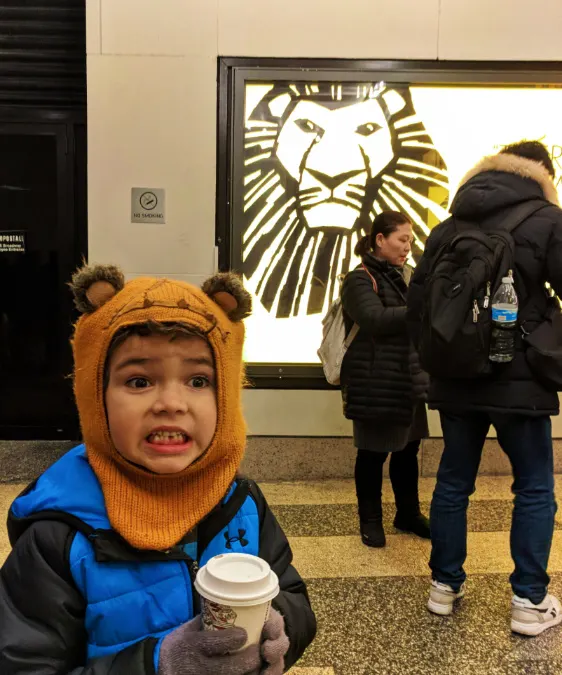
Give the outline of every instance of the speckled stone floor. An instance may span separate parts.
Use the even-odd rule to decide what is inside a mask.
[[[331,481],[315,483],[263,484],[262,488],[292,543],[296,565],[307,579],[311,598],[319,623],[318,637],[299,664],[298,675],[517,675],[562,675],[562,626],[534,639],[525,639],[512,634],[509,626],[511,593],[508,580],[512,567],[509,551],[509,530],[512,498],[509,478],[480,477],[469,513],[469,547],[467,595],[452,618],[437,618],[427,611],[429,543],[395,531],[391,524],[394,513],[390,485],[386,482],[384,490],[385,507],[384,511],[388,542],[386,549],[372,550],[362,545],[358,536],[354,490],[352,481]],[[558,521],[551,559],[552,591],[562,597],[562,534]],[[433,479],[421,479],[420,484],[421,499],[427,509],[434,486]],[[562,487],[562,477],[557,477],[558,493]]]
[[[290,675],[562,675],[562,626],[534,639],[517,638],[509,630],[510,590],[508,580],[512,565],[509,555],[509,530],[512,497],[509,478],[481,477],[469,513],[469,546],[467,595],[452,618],[439,618],[427,613],[429,543],[395,531],[392,526],[393,508],[390,484],[384,486],[385,515],[388,543],[386,549],[374,550],[362,546],[358,534],[353,483],[347,480],[310,483],[266,483],[261,486],[292,544],[297,568],[307,578],[311,599],[319,621],[319,636]],[[551,557],[552,591],[562,597],[562,513],[561,509]],[[20,484],[0,485],[0,512],[5,513],[9,504],[22,488]],[[427,510],[434,484],[433,478],[420,480],[421,500]],[[0,563],[10,550],[4,532],[0,530]],[[558,493],[562,488],[562,477],[557,477]]]

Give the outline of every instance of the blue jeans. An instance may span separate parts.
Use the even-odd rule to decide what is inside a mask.
[[[512,489],[515,496],[511,530],[511,554],[516,567],[510,579],[515,594],[536,604],[541,603],[545,597],[550,579],[547,570],[553,534],[556,505],[554,494],[553,453],[550,417],[531,417],[519,415],[477,412],[461,414],[440,413],[445,445],[441,461],[431,508],[432,553],[430,563],[434,579],[458,591],[467,577],[463,568],[467,553],[467,510],[470,495],[475,492],[475,483],[485,440],[491,424],[496,428],[499,443],[511,462],[514,478]]]

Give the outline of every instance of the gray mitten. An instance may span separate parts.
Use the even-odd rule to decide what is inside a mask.
[[[247,639],[246,631],[240,628],[231,628],[219,631],[203,631],[201,617],[197,615],[195,619],[181,626],[163,639],[159,659],[158,675],[246,675],[260,669],[261,661],[258,645],[252,645],[241,651],[235,651],[242,648]]]
[[[267,666],[261,670],[261,675],[282,675],[284,671],[284,657],[290,647],[290,642],[285,631],[284,617],[272,607],[269,618],[264,627],[262,635],[261,654],[263,660]]]

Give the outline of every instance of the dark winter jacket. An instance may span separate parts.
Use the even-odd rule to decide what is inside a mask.
[[[410,367],[416,368],[417,357],[412,360],[411,348],[406,319],[406,305],[407,285],[403,274],[395,267],[368,254],[363,262],[376,281],[379,292],[374,291],[372,281],[361,265],[345,277],[342,289],[342,301],[347,334],[355,322],[361,328],[343,359],[341,381],[345,417],[353,420],[374,421],[381,420],[388,424],[398,424],[407,427],[412,423],[415,400]]]
[[[316,626],[304,583],[291,564],[292,554],[288,542],[256,484],[239,478],[216,509],[184,541],[166,552],[134,550],[110,527],[99,483],[86,459],[83,445],[64,456],[16,499],[9,512],[8,529],[13,549],[0,572],[0,674],[8,675],[153,675],[157,672],[160,645],[164,636],[200,612],[200,602],[193,583],[198,564],[205,564],[212,556],[228,552],[242,552],[258,555],[270,563],[280,580],[281,592],[273,604],[283,616],[291,645],[285,661],[287,668],[297,661],[314,637]]]
[[[409,289],[408,320],[415,345],[419,339],[420,323],[424,306],[423,290],[428,270],[440,246],[455,234],[455,219],[484,224],[486,228],[493,228],[508,216],[510,209],[528,200],[544,199],[547,206],[531,217],[515,230],[513,237],[516,246],[514,278],[519,300],[519,321],[529,333],[541,323],[547,310],[548,300],[545,282],[549,282],[559,296],[562,292],[562,211],[558,206],[556,189],[547,171],[539,163],[507,154],[501,154],[483,159],[465,178],[451,206],[452,217],[435,228],[427,241],[425,252],[416,269]],[[513,362],[496,367],[495,373],[488,378],[462,381],[432,379],[428,404],[433,408],[453,412],[484,411],[519,413],[531,415],[550,415],[559,413],[559,400],[556,392],[545,389],[534,377],[526,361],[522,336],[519,331],[516,338],[516,353]]]

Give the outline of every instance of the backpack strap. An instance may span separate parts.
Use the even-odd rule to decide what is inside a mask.
[[[488,222],[495,219],[495,214],[487,218],[479,225],[484,234],[499,230],[511,234],[530,217],[539,211],[551,205],[547,200],[538,198],[523,202],[510,209],[504,219],[498,224],[490,228],[487,225]],[[474,232],[475,222],[457,219],[453,214],[452,218],[456,228],[460,233],[450,239],[440,248],[445,249],[449,243],[457,237],[462,237],[468,231],[472,231],[469,236],[474,237]],[[437,255],[434,257],[438,258],[441,256]],[[481,242],[484,243],[484,237]]]
[[[349,333],[344,342],[346,350],[348,349],[357,335],[360,329],[359,325],[356,323],[354,323]],[[362,263],[363,270],[365,271],[371,280],[374,292],[378,294],[378,285],[374,277],[368,270],[364,263]]]
[[[375,278],[374,277],[369,271],[364,263],[362,263],[363,270],[365,271],[370,278],[372,282],[374,292],[378,294],[378,285]]]
[[[349,349],[350,346],[354,340],[358,333],[360,329],[359,325],[356,323],[354,323],[349,333],[344,342],[344,343],[346,350]]]
[[[535,199],[521,203],[511,210],[499,226],[498,228],[511,234],[512,233],[531,216],[550,205],[550,203],[543,199]]]

